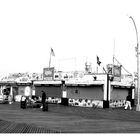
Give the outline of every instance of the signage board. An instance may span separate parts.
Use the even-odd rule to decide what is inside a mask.
[[[44,68],[43,71],[43,79],[46,80],[53,80],[54,78],[54,67],[49,67],[51,68]]]
[[[120,65],[116,65],[108,64],[107,67],[107,73],[113,76],[115,78],[112,80],[117,81],[121,81],[121,66]]]
[[[113,73],[114,81],[121,81],[121,66],[115,65],[113,67]]]

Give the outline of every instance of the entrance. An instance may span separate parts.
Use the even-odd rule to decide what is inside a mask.
[[[2,91],[4,98],[4,100],[8,100],[8,98],[10,94],[10,87],[5,87]]]

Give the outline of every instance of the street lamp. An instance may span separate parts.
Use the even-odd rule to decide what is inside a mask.
[[[140,111],[139,97],[139,48],[138,35],[137,29],[134,19],[133,20],[132,16],[128,17],[131,19],[134,25],[136,33],[137,43],[136,49],[137,55],[136,54],[137,60],[137,102],[136,111]]]

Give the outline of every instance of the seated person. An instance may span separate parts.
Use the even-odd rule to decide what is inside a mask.
[[[38,98],[39,103],[40,102],[42,101],[42,100],[40,96]]]
[[[25,95],[24,97],[23,95],[21,98],[21,101],[25,101],[26,99]]]
[[[41,97],[39,96],[40,97],[35,97],[36,104],[37,103],[41,103]]]
[[[40,108],[41,104],[41,101],[39,100],[40,99],[35,96],[36,97],[32,98],[30,96],[31,105],[32,103],[33,107]]]
[[[30,97],[29,96],[29,100],[31,103],[35,103],[36,101],[35,97],[34,99]]]

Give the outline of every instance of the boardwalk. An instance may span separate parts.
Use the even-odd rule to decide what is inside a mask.
[[[49,110],[48,112],[44,112],[39,108],[35,108],[21,109],[19,103],[15,103],[11,105],[7,104],[0,104],[0,133],[139,133],[140,131],[140,112],[136,112],[135,110],[129,111],[131,110],[117,109],[98,109],[93,108],[71,107],[65,107],[67,106],[49,104]]]
[[[58,131],[50,130],[45,128],[39,127],[32,125],[24,123],[17,123],[1,120],[0,121],[0,133],[61,133]]]

